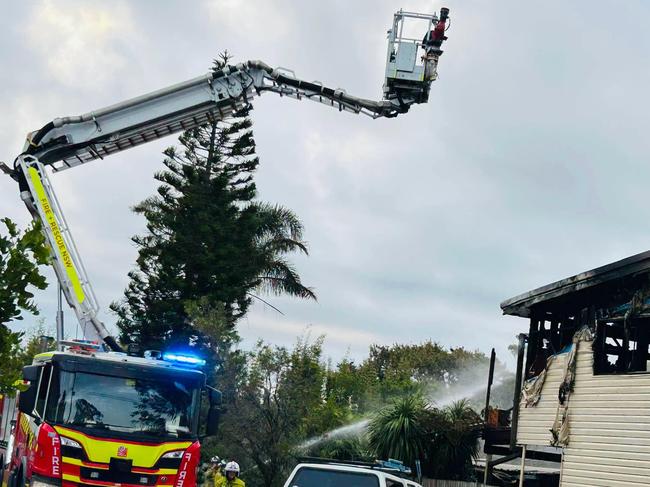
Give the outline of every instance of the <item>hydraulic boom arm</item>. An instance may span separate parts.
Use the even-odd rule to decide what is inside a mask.
[[[6,169],[19,183],[22,198],[35,219],[40,220],[52,250],[53,265],[67,302],[73,308],[87,338],[100,339],[112,349],[119,350],[119,346],[97,316],[99,306],[44,167],[49,166],[56,172],[86,163],[179,132],[226,118],[250,103],[251,99],[266,92],[270,92],[297,99],[310,99],[352,113],[361,113],[374,117],[394,117],[408,111],[412,104],[427,102],[431,83],[437,76],[437,68],[449,10],[442,8],[440,16],[419,14],[400,11],[395,14],[393,24],[388,32],[388,46],[383,100],[376,101],[355,97],[340,89],[328,88],[321,83],[301,80],[288,70],[272,68],[260,61],[250,61],[210,72],[205,75],[104,108],[78,116],[57,118],[29,135],[22,154],[16,158],[13,170]],[[401,36],[406,20],[424,21],[428,23],[424,38],[420,40]]]

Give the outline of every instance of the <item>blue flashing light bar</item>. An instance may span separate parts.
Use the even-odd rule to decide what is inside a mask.
[[[411,474],[411,469],[402,462],[398,460],[392,459],[388,459],[387,461],[377,460],[377,462],[382,468],[389,469],[393,469],[398,471],[402,473]]]
[[[196,356],[177,353],[166,352],[168,353],[164,353],[162,357],[164,361],[170,362],[174,362],[180,365],[184,365],[196,367],[201,367],[206,364],[206,360]]]

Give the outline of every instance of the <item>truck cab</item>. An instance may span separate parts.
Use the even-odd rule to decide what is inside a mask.
[[[205,374],[190,363],[193,359],[177,354],[172,356],[177,360],[150,359],[112,352],[97,352],[78,349],[45,353],[36,356],[32,365],[24,368],[24,378],[30,384],[27,390],[19,394],[11,451],[3,452],[8,460],[7,487],[32,487],[93,485],[100,486],[195,486],[200,454],[199,434],[215,434],[219,415],[220,392],[206,386]],[[207,426],[203,432],[199,431],[201,400],[206,394],[209,401]]]
[[[392,473],[376,467],[371,464],[358,464],[342,462],[338,463],[333,460],[327,463],[301,463],[296,466],[289,478],[285,483],[283,487],[414,487],[422,487],[421,485],[409,479],[398,476],[398,472]]]

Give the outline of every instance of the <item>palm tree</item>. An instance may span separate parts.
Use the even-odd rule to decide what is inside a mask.
[[[286,294],[302,298],[317,299],[313,290],[303,285],[295,268],[284,256],[295,251],[301,252],[307,255],[308,251],[306,244],[303,240],[303,226],[299,219],[294,212],[282,206],[265,203],[254,202],[248,207],[255,211],[258,218],[257,226],[255,230],[254,243],[258,261],[261,272],[258,276],[258,282],[256,290],[277,295]]]
[[[470,479],[473,471],[472,460],[478,456],[478,440],[481,428],[481,417],[471,408],[467,399],[463,399],[455,402],[430,416],[431,423],[425,426],[428,433],[428,438],[426,450],[425,469],[435,478],[458,480]]]
[[[371,420],[368,430],[369,445],[378,457],[384,459],[392,458],[400,460],[413,468],[416,460],[420,460],[423,472],[426,476],[443,479],[466,479],[472,477],[472,461],[477,455],[481,420],[465,398],[441,409],[432,408],[420,395],[408,395],[382,410]]]
[[[407,465],[414,466],[415,461],[424,457],[426,432],[424,427],[431,412],[423,398],[419,395],[409,395],[396,401],[391,405],[380,411],[371,421],[368,428],[368,439],[370,447],[374,450],[378,458],[385,459],[393,458],[402,461]]]

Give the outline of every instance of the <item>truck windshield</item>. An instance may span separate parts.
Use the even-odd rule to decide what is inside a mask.
[[[79,372],[70,372],[59,370],[52,378],[44,419],[53,423],[92,429],[160,436],[169,436],[179,438],[191,437],[194,433],[194,413],[198,410],[199,392],[197,388],[173,377],[157,380],[108,376]]]
[[[362,473],[312,468],[300,468],[290,483],[290,487],[339,487],[343,486],[348,487],[379,487],[379,480],[375,475]]]

